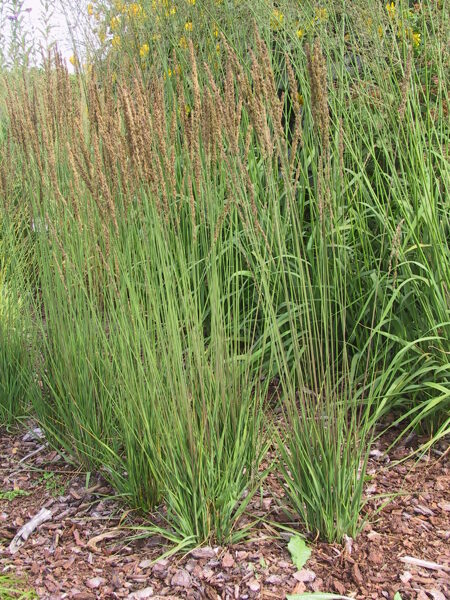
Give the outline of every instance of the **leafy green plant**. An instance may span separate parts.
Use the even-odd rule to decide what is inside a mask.
[[[311,556],[311,550],[307,546],[304,539],[298,535],[296,536],[292,536],[288,544],[288,549],[291,555],[292,560],[298,570],[301,570]]]
[[[59,475],[53,472],[44,472],[40,479],[39,478],[39,483],[44,483],[47,491],[51,493],[51,495],[56,497],[64,494],[67,484],[63,483],[61,475]]]
[[[4,500],[11,501],[15,499],[16,497],[27,496],[29,495],[29,492],[19,489],[13,489],[15,490],[0,491],[0,500]]]
[[[37,595],[32,591],[24,591],[22,582],[16,579],[12,576],[8,574],[0,574],[0,597],[4,600],[25,600],[37,598]]]

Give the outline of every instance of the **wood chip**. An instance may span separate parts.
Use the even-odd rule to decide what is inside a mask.
[[[412,578],[413,577],[411,573],[408,571],[404,571],[400,576],[400,580],[403,584],[407,584]]]
[[[272,585],[279,585],[282,583],[283,579],[279,575],[273,574],[271,575],[265,579],[265,582]]]
[[[294,573],[293,577],[298,581],[305,583],[309,583],[313,582],[316,578],[316,575],[314,571],[307,569],[302,569]]]
[[[86,585],[91,589],[96,589],[106,584],[106,579],[101,577],[95,577],[86,581]]]
[[[249,583],[248,586],[251,591],[256,592],[260,590],[260,584],[256,579],[252,579]]]
[[[171,585],[179,587],[183,587],[187,588],[191,586],[191,577],[187,570],[181,569],[175,573],[171,580]]]
[[[433,600],[446,600],[446,598],[442,592],[433,589],[433,590],[428,591],[428,595],[429,593],[433,598]]]
[[[361,573],[360,569],[357,563],[354,563],[352,570],[354,581],[360,585],[363,583],[363,577]]]
[[[154,564],[154,560],[146,559],[139,563],[139,568],[144,569],[146,569],[150,567]]]
[[[407,564],[409,564],[427,569],[434,570],[443,570],[449,573],[450,568],[444,565],[441,565],[437,563],[416,558],[414,557],[406,556],[404,557],[400,557],[399,560]]]
[[[434,514],[434,512],[430,509],[429,508],[422,505],[418,505],[413,508],[415,513],[424,515],[425,516],[433,516]]]
[[[151,587],[147,587],[132,593],[129,597],[130,599],[135,600],[141,600],[152,597],[154,593],[153,588]]]
[[[225,568],[230,568],[234,566],[235,562],[235,561],[231,553],[227,552],[224,556],[222,560],[222,567]]]
[[[98,543],[106,539],[112,539],[121,535],[122,531],[118,529],[109,530],[102,533],[92,538],[88,541],[86,545],[91,551],[96,552],[100,552],[100,550],[97,546]]]
[[[206,546],[205,547],[197,548],[193,550],[190,554],[193,558],[200,559],[207,559],[216,558],[216,553],[215,551],[212,547]]]

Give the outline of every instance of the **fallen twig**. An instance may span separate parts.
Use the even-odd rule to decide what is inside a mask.
[[[30,458],[31,458],[39,453],[49,445],[46,443],[44,444],[43,444],[33,451],[18,461],[18,464],[21,464]]]
[[[448,566],[439,564],[431,561],[428,561],[408,556],[403,556],[405,557],[400,557],[400,561],[420,567],[431,570],[439,570],[450,571],[450,569]]]
[[[53,518],[53,514],[49,509],[42,508],[34,517],[23,526],[21,528],[11,542],[9,548],[10,553],[13,554],[17,552],[24,544],[31,534],[43,523]]]

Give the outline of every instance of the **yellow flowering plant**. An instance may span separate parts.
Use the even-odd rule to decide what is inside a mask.
[[[386,10],[388,15],[390,19],[394,20],[397,16],[397,11],[396,6],[394,2],[388,2],[386,5]]]
[[[421,42],[421,34],[417,32],[413,32],[411,35],[411,37],[414,47],[419,47]]]
[[[270,20],[270,25],[271,29],[276,31],[278,30],[283,26],[284,22],[284,16],[283,12],[277,9],[273,9]]]
[[[162,63],[171,62],[173,52],[182,53],[177,60],[184,62],[188,60],[187,49],[191,38],[196,48],[207,55],[212,51],[217,54],[220,34],[225,34],[228,38],[240,43],[247,40],[253,26],[254,9],[249,2],[205,0],[200,3],[195,0],[142,0],[141,2],[94,0],[87,6],[88,16],[99,14],[102,25],[95,30],[102,46],[109,44],[112,50],[130,53],[138,53],[142,60],[155,52],[162,57]],[[284,21],[283,12],[274,10],[274,28],[282,25]],[[246,25],[239,30],[235,27],[238,21]]]
[[[389,24],[395,32],[398,39],[411,43],[414,48],[419,49],[421,42],[421,35],[419,31],[417,31],[418,23],[418,19],[420,15],[420,9],[412,10],[409,7],[406,3],[395,2],[391,1],[386,4],[385,8]]]
[[[140,56],[141,58],[145,58],[148,56],[150,49],[150,47],[148,43],[144,43],[140,48],[140,52],[139,50]]]
[[[136,54],[143,69],[159,68],[161,76],[177,64],[187,65],[190,59],[188,50],[190,41],[202,56],[212,70],[222,73],[227,69],[222,61],[226,57],[225,46],[221,41],[222,35],[229,46],[235,48],[240,56],[248,58],[247,49],[253,38],[253,30],[255,23],[274,50],[274,56],[279,63],[274,65],[278,79],[286,80],[285,53],[295,53],[298,48],[322,33],[324,29],[334,31],[336,19],[337,0],[316,3],[311,0],[304,0],[300,12],[297,0],[205,0],[144,0],[137,2],[126,0],[120,1],[94,0],[87,5],[88,16],[101,15],[101,24],[96,31],[101,47],[107,52],[109,47],[113,53],[129,53],[131,61]],[[392,2],[381,3],[378,10],[361,17],[365,27],[364,35],[372,37],[372,43],[382,44],[396,36],[398,40],[407,40],[417,51],[421,46],[422,37],[420,29],[416,24],[419,12],[405,9],[402,2]],[[349,48],[354,38],[345,30],[343,38]],[[149,56],[157,54],[158,60],[146,61]]]

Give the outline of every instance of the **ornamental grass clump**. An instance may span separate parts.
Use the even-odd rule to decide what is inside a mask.
[[[155,515],[154,528],[182,546],[239,539],[253,523],[246,510],[264,474],[260,466],[272,433],[276,442],[278,471],[286,492],[286,511],[299,517],[308,533],[334,541],[358,532],[362,523],[365,468],[375,424],[392,411],[405,428],[426,424],[437,438],[449,431],[448,291],[450,287],[445,196],[448,186],[445,56],[439,27],[444,18],[435,5],[412,17],[377,6],[366,21],[362,3],[329,2],[326,10],[306,2],[301,16],[287,0],[268,12],[261,3],[240,3],[239,10],[253,14],[242,33],[229,17],[232,3],[218,4],[214,43],[221,45],[212,60],[194,12],[200,3],[183,7],[183,44],[178,29],[162,29],[175,15],[146,26],[145,11],[126,7],[91,68],[70,75],[57,53],[40,72],[9,83],[7,94],[7,140],[0,170],[2,209],[28,249],[24,285],[33,294],[43,392],[33,405],[51,443],[89,469],[101,470],[127,504]],[[419,30],[426,49],[411,36]],[[273,424],[273,405],[282,418]]]
[[[178,100],[165,97],[163,80],[156,79],[148,92],[137,71],[132,85],[120,80],[114,101],[91,80],[85,89],[73,85],[65,96],[67,120],[55,121],[51,137],[47,129],[50,97],[24,83],[20,108],[9,101],[12,119],[19,131],[32,127],[21,148],[42,165],[31,172],[41,192],[30,203],[35,220],[45,224],[43,235],[33,236],[39,269],[37,302],[43,312],[41,331],[45,359],[44,394],[35,401],[35,410],[51,441],[89,469],[99,468],[131,505],[149,511],[164,501],[163,517],[167,534],[195,545],[210,540],[238,539],[249,526],[239,521],[259,482],[258,468],[266,446],[261,408],[268,382],[264,382],[258,361],[249,359],[255,338],[259,301],[252,274],[246,271],[246,245],[256,217],[245,203],[249,180],[242,181],[243,166],[231,154],[239,139],[240,115],[229,106],[225,122],[214,106],[211,93],[201,98],[192,50],[192,113],[185,112],[182,92]],[[58,77],[65,81],[68,74],[59,70],[58,57],[54,68],[48,64],[43,86],[58,89]],[[209,125],[200,117],[206,110],[210,116]],[[37,157],[33,140],[41,140]],[[218,164],[217,155],[222,155],[225,163]],[[233,174],[227,183],[226,168]]]
[[[371,411],[374,405],[373,392],[364,384],[364,378],[372,382],[371,364],[379,364],[380,357],[373,351],[370,333],[359,353],[348,341],[355,330],[348,316],[357,300],[360,306],[372,305],[376,290],[373,285],[362,299],[358,290],[349,287],[348,276],[352,254],[356,251],[339,222],[345,203],[339,192],[338,178],[342,172],[342,152],[335,152],[342,144],[342,124],[334,140],[328,91],[326,62],[318,40],[306,55],[309,79],[312,135],[302,136],[303,147],[317,154],[316,169],[310,176],[305,168],[295,178],[292,173],[282,175],[285,195],[283,204],[276,199],[276,187],[273,188],[273,201],[267,206],[268,220],[272,225],[266,245],[255,253],[255,267],[263,298],[264,321],[267,325],[272,370],[278,379],[283,421],[275,432],[279,456],[278,466],[289,503],[311,534],[321,536],[330,541],[342,539],[344,534],[355,535],[359,528],[365,469],[371,441]],[[279,144],[279,163],[286,165],[291,161],[286,145]],[[275,102],[267,109],[271,119],[280,121]],[[305,206],[309,211],[311,229],[305,232]],[[355,214],[354,225],[359,224]]]

